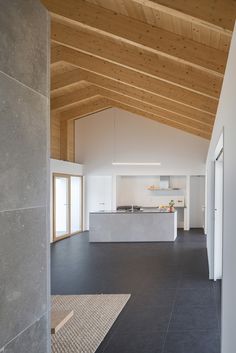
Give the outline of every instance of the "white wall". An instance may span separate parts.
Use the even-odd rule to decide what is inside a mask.
[[[209,142],[204,139],[158,123],[149,119],[118,109],[108,109],[85,118],[77,120],[75,124],[76,156],[76,161],[85,165],[85,174],[104,175],[111,175],[114,173],[118,175],[169,175],[173,174],[178,175],[184,175],[188,174],[192,175],[205,174],[205,163]],[[112,162],[161,162],[161,166],[142,167],[112,166]]]
[[[60,160],[50,159],[50,240],[52,243],[53,239],[53,174],[56,173],[72,175],[77,175],[82,176],[83,174],[83,166],[77,163],[74,163]],[[84,209],[84,204],[83,207]]]
[[[124,205],[136,205],[146,207],[156,207],[161,205],[165,206],[168,205],[171,200],[176,200],[176,207],[178,200],[184,200],[186,193],[186,176],[175,176],[170,178],[170,187],[177,187],[181,190],[161,190],[151,191],[147,188],[152,185],[159,185],[160,181],[160,176],[118,176],[116,184],[117,185],[116,192],[116,198],[117,206]],[[178,227],[184,227],[184,202],[181,204],[182,208],[178,208]]]
[[[209,263],[211,271],[210,275],[212,276],[213,260],[212,252],[213,246],[213,236],[214,188],[214,179],[213,168],[215,149],[222,131],[224,128],[224,190],[223,205],[224,209],[223,224],[223,269],[222,292],[222,353],[234,353],[236,345],[235,324],[236,326],[236,307],[235,303],[236,293],[236,237],[235,233],[236,229],[235,204],[236,194],[236,159],[235,155],[236,147],[236,101],[235,97],[236,93],[236,31],[234,30],[227,66],[220,98],[214,129],[207,159],[207,218],[208,246]]]
[[[160,180],[160,176],[117,176],[117,205],[133,205],[131,204],[139,205],[145,207],[156,207],[159,205],[166,205],[164,200],[174,197],[185,196],[186,182],[186,177],[177,176],[170,179],[175,181],[172,183],[170,187],[177,187],[181,190],[162,190],[152,191],[148,190],[148,186],[155,185],[159,186]]]
[[[105,176],[104,183],[107,177],[112,177],[112,185],[109,203],[107,196],[102,199],[100,194],[95,206],[102,203],[111,204],[114,209],[116,206],[116,188],[117,176],[126,175],[148,176],[167,175],[194,175],[205,174],[205,163],[209,142],[201,138],[164,125],[143,117],[118,109],[113,108],[92,115],[83,119],[77,120],[75,124],[75,151],[76,161],[84,165],[84,171],[86,178],[93,176]],[[90,207],[92,198],[94,199],[94,189],[99,188],[100,182],[95,177],[93,187],[86,186],[86,197],[87,201],[86,216],[86,229],[88,229],[88,214],[94,207]],[[162,166],[113,166],[111,162],[160,162]],[[89,179],[86,183],[90,183]]]

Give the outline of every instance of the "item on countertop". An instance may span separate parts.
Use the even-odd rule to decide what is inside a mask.
[[[169,203],[169,212],[174,212],[174,207],[175,203],[174,200],[171,200]]]
[[[117,211],[122,210],[130,211],[132,210],[139,211],[141,208],[141,206],[133,205],[124,205],[120,206],[117,206]]]
[[[161,205],[159,206],[160,212],[167,212],[167,207],[165,206]]]

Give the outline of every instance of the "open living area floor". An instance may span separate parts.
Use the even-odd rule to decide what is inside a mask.
[[[52,294],[68,295],[73,294],[131,294],[131,298],[98,349],[97,353],[213,353],[220,353],[220,305],[221,299],[219,282],[209,281],[206,247],[206,238],[201,229],[193,229],[189,231],[178,230],[178,237],[174,243],[88,243],[88,231],[55,243],[51,245],[51,278]]]

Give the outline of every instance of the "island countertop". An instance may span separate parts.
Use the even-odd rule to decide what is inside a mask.
[[[159,209],[153,210],[144,209],[146,210],[134,211],[110,211],[90,212],[90,219],[89,242],[139,242],[174,241],[177,236],[177,212],[161,211]]]
[[[98,211],[90,212],[90,214],[135,214],[152,213],[165,214],[169,214],[177,212],[175,209],[173,212],[165,211],[158,209],[144,209],[142,210],[133,210],[135,211],[127,210],[112,210]]]

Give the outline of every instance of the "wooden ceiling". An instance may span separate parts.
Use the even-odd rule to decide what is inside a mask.
[[[44,5],[50,10],[52,22],[51,27],[51,105],[52,115],[61,122],[70,121],[110,107],[117,107],[143,116],[204,138],[210,139],[222,84],[233,27],[236,16],[236,0],[230,0],[65,0],[43,0]]]

